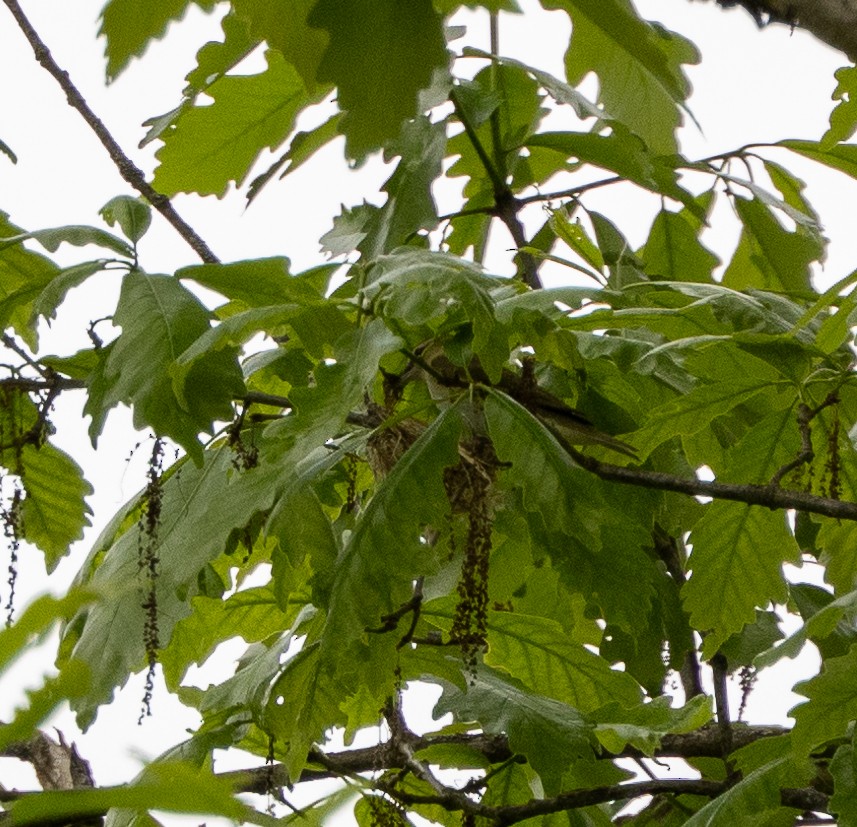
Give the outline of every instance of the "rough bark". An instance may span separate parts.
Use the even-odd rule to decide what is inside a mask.
[[[778,23],[804,29],[826,44],[843,53],[853,62],[857,62],[857,0],[716,0],[719,6],[726,7],[742,6],[751,14],[760,27]]]

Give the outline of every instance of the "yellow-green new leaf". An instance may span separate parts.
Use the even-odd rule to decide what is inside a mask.
[[[92,486],[84,479],[82,470],[70,456],[48,442],[37,448],[32,445],[24,446],[22,453],[23,482],[26,494],[22,507],[23,537],[41,549],[45,555],[45,563],[49,572],[54,570],[61,558],[68,553],[70,545],[83,537],[84,528],[90,525],[88,515],[92,512],[84,499],[93,493]]]

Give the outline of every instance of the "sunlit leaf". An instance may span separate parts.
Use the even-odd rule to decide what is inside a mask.
[[[690,87],[681,66],[699,61],[697,50],[689,41],[657,24],[649,24],[639,18],[628,0],[542,0],[544,8],[565,10],[572,19],[574,31],[571,44],[566,54],[566,70],[570,84],[578,84],[588,72],[595,71],[600,81],[600,97],[609,113],[645,140],[652,150],[660,154],[672,154],[676,149],[674,131],[681,122],[680,107],[689,93]]]
[[[82,470],[68,454],[48,442],[37,448],[32,445],[25,446],[21,456],[24,486],[26,493],[22,509],[23,537],[44,551],[46,566],[49,572],[55,569],[61,558],[67,554],[72,543],[82,538],[84,529],[90,524],[88,516],[92,512],[85,500],[93,491],[92,486],[84,479]]]
[[[162,193],[195,192],[202,195],[212,194],[223,197],[231,181],[239,185],[247,178],[253,164],[263,150],[279,146],[292,130],[297,114],[310,100],[303,82],[294,68],[278,52],[268,51],[268,69],[261,74],[224,76],[208,89],[214,103],[188,109],[179,116],[172,130],[163,135],[164,145],[157,153],[159,164],[155,172],[154,185]]]

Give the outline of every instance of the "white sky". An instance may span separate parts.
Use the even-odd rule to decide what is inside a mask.
[[[695,91],[689,103],[705,132],[690,126],[683,131],[683,150],[689,158],[705,156],[750,142],[820,137],[826,128],[835,71],[846,59],[802,33],[777,26],[760,33],[744,11],[723,12],[711,3],[682,0],[636,0],[642,14],[690,37],[702,51],[703,63],[689,72]],[[0,156],[0,208],[25,229],[84,223],[98,224],[97,210],[114,195],[130,191],[85,123],[68,107],[56,83],[36,63],[6,9],[0,9],[0,70],[4,79],[0,136],[19,156],[16,167]],[[103,85],[102,44],[94,41],[101,0],[23,0],[24,9],[51,50],[126,151],[149,173],[153,168],[152,146],[138,151],[142,120],[175,107],[198,46],[221,35],[216,19],[194,10],[109,88]],[[351,207],[365,198],[377,201],[377,186],[386,177],[376,162],[355,173],[347,170],[337,143],[283,183],[272,183],[247,212],[242,194],[231,193],[222,201],[181,196],[173,203],[223,260],[288,254],[296,271],[321,262],[317,241],[343,203]],[[159,691],[155,698],[156,717],[141,728],[135,727],[143,683],[135,678],[114,707],[105,709],[89,733],[79,740],[81,753],[92,762],[98,783],[117,783],[130,779],[139,767],[134,751],[153,757],[195,720]],[[63,438],[96,485],[95,522],[98,527],[141,485],[143,462],[139,457],[127,470],[124,461],[136,440],[125,414],[113,414],[97,456],[87,448],[78,402],[61,401],[56,419],[62,425],[80,423],[76,432]],[[827,285],[849,273],[857,261],[854,209],[857,182],[782,152],[782,162],[809,182],[808,196],[820,214],[831,244],[822,280]],[[505,18],[501,30],[501,51],[529,62],[560,53],[569,28],[556,13],[547,28],[528,17]],[[612,217],[635,244],[642,243],[659,201],[627,187],[596,192],[586,203]],[[197,261],[192,251],[156,213],[153,228],[141,244],[142,265],[151,272],[168,272]],[[115,275],[105,275],[96,290],[78,291],[74,325],[61,325],[44,339],[55,351],[86,343],[81,331],[89,319],[104,315],[92,305],[112,292]],[[768,691],[752,696],[747,718],[759,722],[781,722],[796,698],[784,690],[794,681],[794,666],[767,680]],[[25,659],[0,685],[0,718],[7,718],[22,699],[21,687],[38,685],[45,666],[44,656]],[[716,216],[706,242],[726,260],[737,235],[725,205]],[[22,555],[18,606],[46,586],[41,561]],[[0,778],[6,786],[34,787],[33,775],[24,767],[13,778],[8,761],[0,762]],[[86,552],[85,543],[60,568],[54,590],[62,590]],[[68,714],[57,720],[70,739],[77,736]],[[84,260],[81,250],[62,249],[63,262]],[[559,73],[557,63],[540,67]]]

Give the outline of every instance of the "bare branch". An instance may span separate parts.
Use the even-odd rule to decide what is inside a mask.
[[[104,124],[93,111],[72,81],[68,72],[61,68],[24,13],[17,0],[3,0],[32,48],[37,61],[57,82],[66,94],[67,101],[83,118],[96,135],[109,154],[123,179],[129,183],[157,209],[205,263],[219,263],[219,259],[191,226],[184,221],[171,204],[168,197],[156,191],[147,181],[144,174],[123,151]]]

